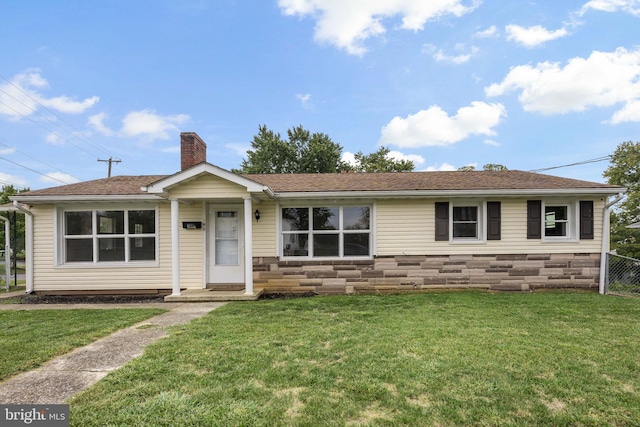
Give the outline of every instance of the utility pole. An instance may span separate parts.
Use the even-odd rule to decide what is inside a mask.
[[[112,163],[119,163],[122,161],[120,160],[115,160],[111,157],[107,160],[98,159],[99,162],[107,162],[108,164],[108,177],[111,177],[112,165]]]

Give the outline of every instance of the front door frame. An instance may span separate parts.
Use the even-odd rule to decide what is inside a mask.
[[[207,279],[205,285],[210,284],[233,283],[245,283],[246,276],[245,262],[246,264],[245,237],[246,230],[245,219],[245,208],[241,202],[239,203],[226,202],[222,203],[210,202],[207,206],[206,212],[207,216],[206,249],[206,269]],[[233,273],[235,276],[230,280],[222,280],[214,278],[218,272],[215,271],[215,245],[216,213],[222,211],[238,211],[238,257],[239,263],[237,267],[237,271]],[[219,267],[223,269],[226,267]]]

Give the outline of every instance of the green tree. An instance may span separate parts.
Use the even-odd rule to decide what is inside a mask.
[[[264,125],[260,125],[258,134],[254,136],[251,145],[251,149],[247,151],[247,158],[243,160],[240,169],[233,172],[253,174],[288,173],[319,173],[338,172],[342,166],[341,158],[342,147],[333,141],[324,133],[311,133],[300,126],[294,128],[287,131],[288,141],[283,140],[280,134],[270,130]]]
[[[500,164],[486,164],[483,166],[483,170],[488,171],[504,171],[509,169],[505,166]]]
[[[356,172],[409,172],[414,170],[414,163],[409,160],[397,160],[389,157],[390,149],[384,146],[379,148],[379,150],[370,154],[365,154],[361,151],[360,151],[354,155],[356,165],[347,168]]]
[[[486,164],[482,167],[484,171],[504,171],[509,169],[505,166],[500,164]],[[456,170],[461,171],[476,171],[476,170],[475,166],[471,165],[467,165],[461,167]]]
[[[24,250],[25,238],[25,222],[24,215],[20,213],[15,215],[16,220],[14,225],[14,214],[10,212],[0,212],[0,215],[11,220],[11,232],[13,235],[13,227],[17,227],[15,247],[13,247],[15,253]],[[0,190],[0,205],[10,203],[9,197],[20,192],[31,191],[27,188],[19,191],[12,185],[4,185]],[[0,245],[4,245],[5,239],[5,233],[4,222],[0,222]]]
[[[640,221],[640,142],[627,141],[618,145],[611,157],[610,164],[603,174],[609,184],[622,186],[628,188],[625,197],[614,209],[611,216],[611,248],[616,250],[621,255],[640,259],[640,229],[627,229],[630,224]]]
[[[369,154],[359,152],[355,155],[356,165],[351,165],[341,160],[343,148],[340,144],[333,142],[327,134],[321,133],[311,133],[300,125],[287,131],[287,140],[283,140],[280,134],[268,129],[265,125],[260,125],[258,134],[253,137],[250,149],[241,164],[241,168],[232,170],[236,173],[257,174],[284,173],[332,173],[344,171],[365,172],[400,172],[411,171],[415,168],[413,162],[406,160],[396,160],[388,156],[391,150],[383,146],[376,152]]]

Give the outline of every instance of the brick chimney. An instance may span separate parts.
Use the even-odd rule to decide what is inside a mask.
[[[206,161],[206,143],[194,132],[181,132],[180,136],[181,148],[181,170],[187,169],[193,166]]]

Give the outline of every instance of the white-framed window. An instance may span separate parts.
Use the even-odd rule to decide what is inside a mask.
[[[450,217],[451,241],[485,241],[484,207],[484,203],[468,202],[454,202],[450,204]]]
[[[547,200],[542,202],[542,238],[549,241],[560,240],[577,239],[577,228],[580,220],[577,216],[578,208],[576,207],[577,201],[568,202],[562,201]]]
[[[371,206],[323,206],[281,207],[280,212],[281,247],[283,257],[334,258],[371,257]]]
[[[58,248],[58,264],[96,264],[157,262],[158,216],[156,207],[125,208],[121,209],[108,207],[103,209],[69,208],[59,208],[58,213],[58,236],[60,236]]]

